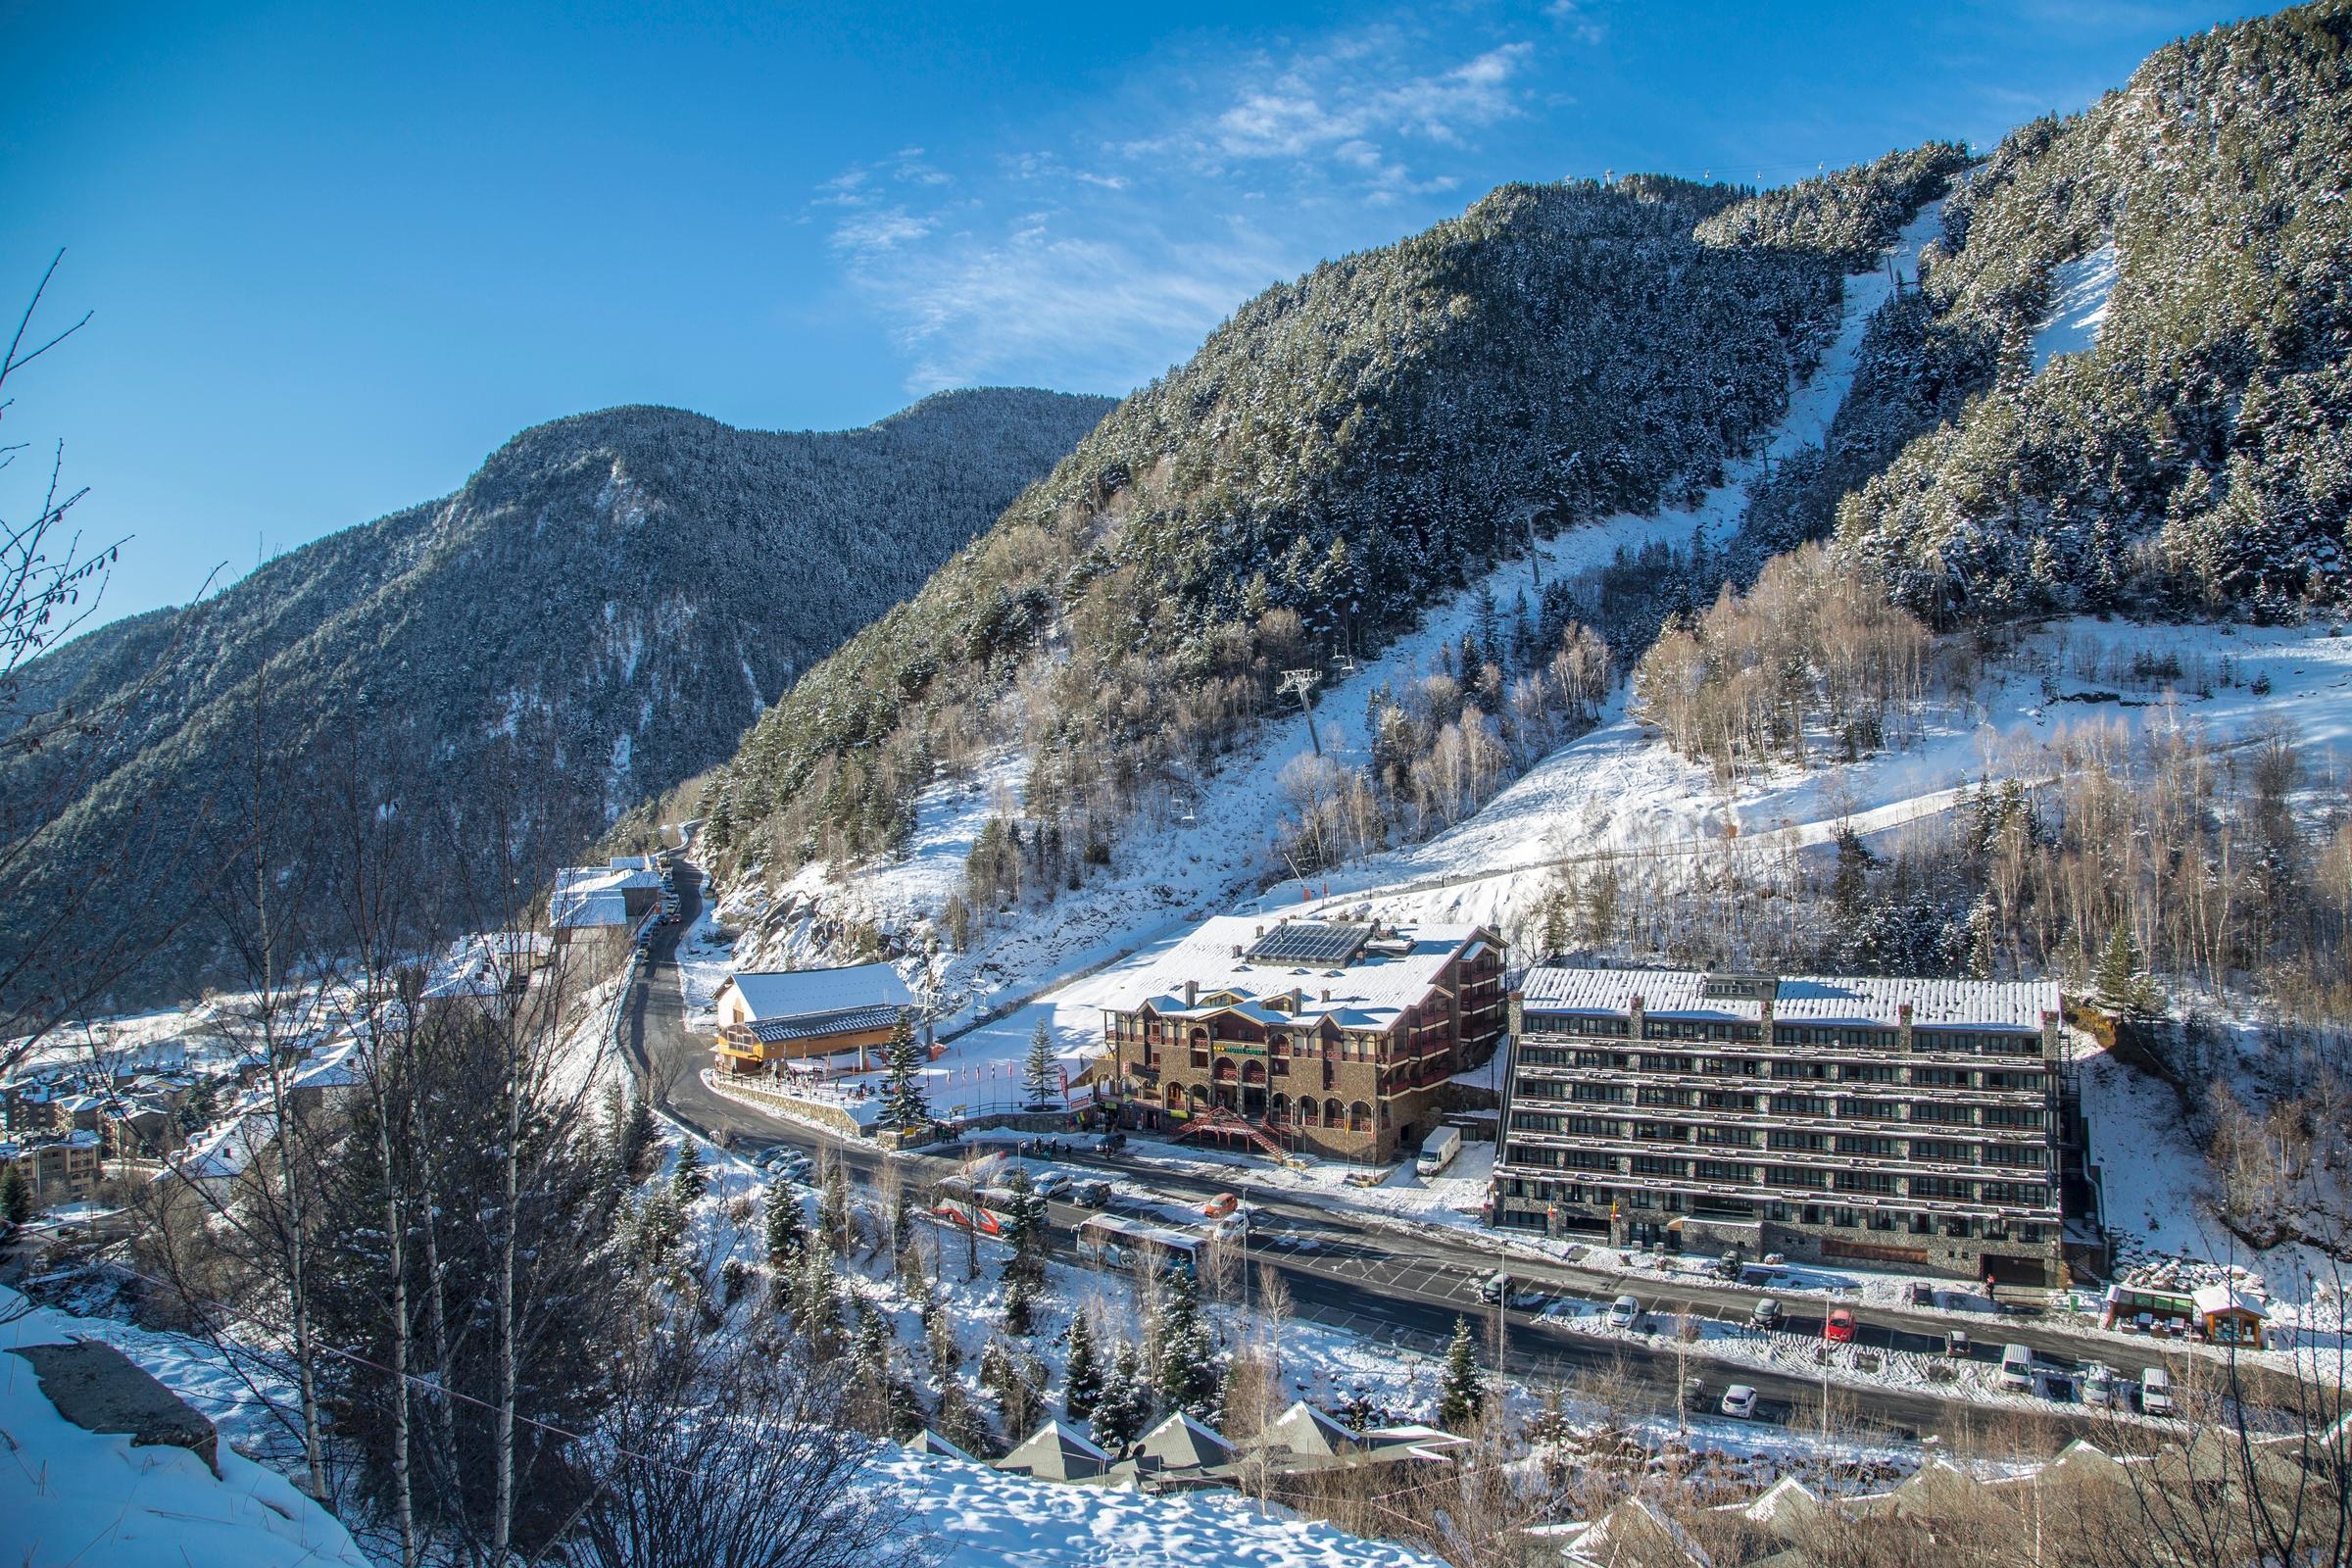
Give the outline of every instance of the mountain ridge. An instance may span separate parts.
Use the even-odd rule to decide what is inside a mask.
[[[745,432],[686,411],[633,405],[548,420],[501,444],[456,493],[339,531],[270,562],[200,606],[103,627],[29,667],[61,662],[54,698],[104,718],[102,740],[9,760],[6,779],[23,799],[70,797],[48,819],[14,827],[47,836],[38,850],[53,880],[113,858],[122,838],[200,830],[253,789],[234,780],[264,705],[286,726],[264,743],[295,781],[312,775],[333,725],[364,725],[389,753],[417,748],[435,787],[463,786],[492,761],[531,798],[531,861],[577,853],[623,808],[721,760],[742,728],[808,664],[913,587],[1091,426],[1108,401],[1031,390],[984,389],[936,395],[887,419],[848,432]],[[220,959],[179,944],[155,966],[159,994],[194,985]],[[381,778],[387,806],[427,784]],[[31,920],[20,910],[0,939],[21,944]]]

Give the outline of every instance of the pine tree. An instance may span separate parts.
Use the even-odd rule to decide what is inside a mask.
[[[1143,1380],[1140,1354],[1134,1343],[1123,1340],[1093,1409],[1091,1427],[1096,1443],[1114,1452],[1138,1439],[1149,1423],[1152,1413],[1151,1395]]]
[[[1441,1380],[1440,1423],[1448,1430],[1461,1432],[1476,1420],[1484,1404],[1485,1391],[1483,1375],[1476,1361],[1474,1341],[1467,1321],[1457,1315],[1456,1327],[1447,1350],[1445,1367]]]
[[[1102,1393],[1103,1371],[1097,1352],[1090,1313],[1082,1309],[1074,1314],[1068,1334],[1064,1410],[1072,1419],[1083,1419],[1088,1415]]]
[[[28,1222],[33,1210],[32,1194],[19,1166],[11,1159],[0,1163],[0,1235]]]
[[[671,1177],[671,1191],[680,1209],[688,1208],[708,1191],[709,1179],[696,1144],[690,1139],[682,1144]]]
[[[990,1425],[984,1412],[967,1397],[961,1384],[950,1378],[941,1388],[935,1420],[936,1429],[944,1438],[974,1457],[984,1459],[994,1457],[1000,1446],[996,1432]]]
[[[807,1230],[798,1194],[787,1184],[780,1182],[768,1189],[765,1204],[764,1238],[768,1260],[771,1266],[780,1269],[789,1265],[799,1254],[807,1240]]]
[[[658,1266],[667,1259],[684,1235],[686,1221],[673,1185],[657,1186],[637,1208],[635,1230],[640,1255],[650,1264]]]
[[[1004,1238],[1013,1250],[1004,1267],[1007,1280],[1018,1277],[1035,1286],[1044,1280],[1049,1224],[1046,1200],[1038,1193],[1026,1168],[1017,1168],[1007,1182],[1008,1199],[1005,1204]]]
[[[618,1133],[617,1163],[631,1180],[640,1179],[645,1173],[647,1162],[656,1138],[656,1126],[649,1100],[641,1083],[634,1090]]]
[[[2096,1002],[2101,1010],[2120,1021],[2146,1017],[2162,1009],[2163,996],[2146,972],[2127,921],[2116,922],[2097,970]]]
[[[906,1138],[931,1125],[932,1117],[922,1083],[920,1053],[908,1020],[903,1013],[894,1028],[885,1055],[885,1069],[879,1095],[881,1124]]]
[[[826,1169],[819,1208],[819,1223],[828,1247],[837,1253],[848,1252],[853,1241],[846,1165],[837,1157],[830,1161]]]
[[[1197,1283],[1190,1271],[1179,1269],[1172,1273],[1167,1306],[1158,1323],[1159,1356],[1158,1394],[1161,1404],[1198,1414],[1206,1409],[1216,1391],[1218,1374],[1213,1357],[1213,1346],[1200,1306]]]
[[[978,1372],[979,1382],[996,1397],[1002,1430],[1018,1438],[1027,1436],[1039,1424],[1044,1405],[1029,1366],[1003,1341],[992,1338],[982,1352]]]
[[[1046,1019],[1041,1016],[1031,1036],[1024,1067],[1024,1082],[1031,1109],[1050,1105],[1054,1098],[1057,1076],[1051,1032]]]
[[[803,1248],[793,1284],[792,1302],[796,1325],[820,1357],[832,1353],[841,1332],[842,1324],[833,1254],[821,1239]]]

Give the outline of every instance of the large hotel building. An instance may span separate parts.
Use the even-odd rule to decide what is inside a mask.
[[[1704,1250],[1734,1246],[1814,1261],[1875,1263],[2020,1283],[2063,1284],[2067,1276],[2059,1144],[2064,1071],[2060,994],[2055,984],[1818,977],[1544,966],[1530,969],[1514,998],[1513,1046],[1492,1201],[1494,1223],[1631,1246],[1677,1239]]]
[[[1296,1152],[1383,1163],[1411,1151],[1443,1118],[1449,1078],[1489,1061],[1503,1036],[1507,1016],[1503,944],[1491,931],[1474,925],[1392,924],[1346,918],[1283,919],[1228,916],[1212,918],[1115,985],[1103,1003],[1104,1075],[1131,1125],[1152,1131],[1257,1141]]]

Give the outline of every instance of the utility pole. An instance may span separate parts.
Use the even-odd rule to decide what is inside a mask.
[[[1319,677],[1314,668],[1294,668],[1285,670],[1278,685],[1278,693],[1285,695],[1295,694],[1298,697],[1309,733],[1314,755],[1321,757],[1319,739],[1313,721],[1309,695]]]

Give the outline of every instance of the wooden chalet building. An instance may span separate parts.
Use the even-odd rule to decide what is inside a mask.
[[[1392,926],[1362,919],[1269,919],[1228,915],[1210,920],[1121,986],[1104,1005],[1104,1066],[1094,1075],[1114,1085],[1127,1124],[1141,1129],[1249,1141],[1332,1157],[1384,1163],[1412,1149],[1440,1122],[1444,1089],[1453,1074],[1488,1061],[1506,1030],[1505,946],[1491,930],[1471,925]]]
[[[902,1019],[911,1019],[915,1000],[892,964],[880,962],[836,968],[736,973],[722,983],[713,1001],[719,1024],[716,1052],[719,1068],[738,1075],[771,1072],[784,1061],[877,1050],[887,1044]]]

